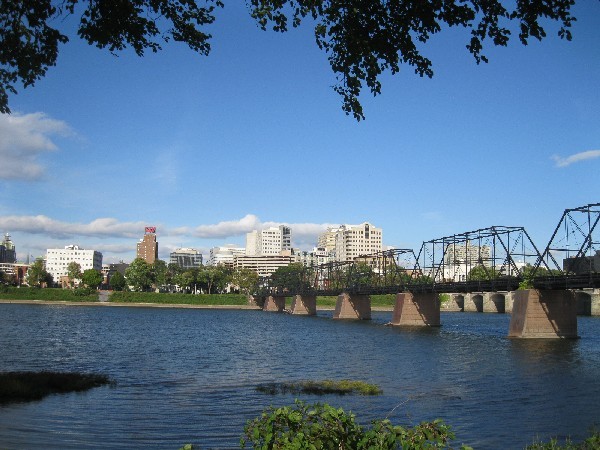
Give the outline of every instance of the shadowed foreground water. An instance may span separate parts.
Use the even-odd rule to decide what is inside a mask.
[[[579,317],[579,340],[511,340],[506,337],[510,316],[501,314],[443,313],[441,329],[402,329],[384,326],[392,313],[375,313],[372,321],[332,321],[330,312],[320,312],[318,317],[303,317],[257,311],[56,306],[0,304],[0,370],[52,370],[102,372],[117,380],[117,387],[100,387],[87,392],[51,396],[41,401],[0,407],[0,448],[154,448],[177,449],[185,443],[199,444],[203,449],[238,448],[244,424],[270,405],[279,406],[293,403],[293,395],[271,396],[254,391],[257,383],[311,379],[358,379],[378,384],[385,394],[375,397],[347,396],[300,396],[307,402],[323,401],[352,411],[364,422],[388,416],[394,422],[408,425],[439,417],[451,424],[457,435],[456,444],[465,443],[477,449],[518,449],[538,438],[546,439],[551,436],[583,438],[593,425],[600,425],[600,318]]]

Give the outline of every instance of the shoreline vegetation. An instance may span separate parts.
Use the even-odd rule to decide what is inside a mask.
[[[0,291],[0,303],[56,304],[118,306],[158,306],[181,307],[216,308],[260,309],[255,303],[249,303],[248,298],[245,294],[189,294],[121,291],[111,291],[110,295],[103,296],[106,291],[90,291],[76,289],[12,287],[2,287]],[[374,310],[392,310],[395,302],[395,295],[371,295],[371,305]],[[335,309],[337,297],[319,297],[317,299],[317,308],[322,310]],[[286,297],[286,308],[291,307],[291,297]],[[107,298],[106,302],[100,299]]]
[[[11,403],[27,402],[40,400],[51,394],[77,392],[86,391],[93,388],[105,385],[115,385],[115,382],[105,375],[73,372],[56,372],[46,371],[36,372],[17,371],[13,372],[0,372],[0,406]]]
[[[381,395],[383,392],[379,386],[362,381],[346,380],[324,380],[320,381],[307,381],[291,382],[269,383],[262,384],[256,387],[256,391],[272,395],[290,393],[295,395],[300,394],[322,395],[333,394],[339,395],[356,394],[368,396],[377,395]]]

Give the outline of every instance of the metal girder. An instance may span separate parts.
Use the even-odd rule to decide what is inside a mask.
[[[565,210],[550,239],[534,272],[537,276],[541,272],[539,268],[544,266],[563,271],[575,275],[590,274],[600,272],[600,203],[593,203],[579,207]]]
[[[433,284],[481,281],[497,281],[509,278],[521,278],[525,269],[534,266],[541,258],[540,253],[526,231],[523,227],[493,226],[444,237],[424,242],[417,257],[418,268],[421,272],[423,277]]]

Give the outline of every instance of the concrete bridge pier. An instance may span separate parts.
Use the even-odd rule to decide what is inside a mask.
[[[600,289],[589,288],[589,289],[576,290],[575,295],[577,303],[577,315],[594,316],[600,316]]]
[[[516,291],[514,295],[514,302],[509,329],[508,337],[525,338],[577,338],[577,304],[574,292],[565,290],[539,290],[531,289]]]
[[[483,295],[483,312],[500,313],[505,313],[505,304],[506,292],[488,292]]]
[[[442,310],[452,312],[458,312],[464,310],[464,294],[458,293],[448,293],[449,299],[440,306]]]
[[[292,314],[301,315],[316,315],[316,295],[312,294],[309,295],[305,294],[300,295],[295,295],[292,302],[291,311]]]
[[[266,300],[266,296],[254,295],[248,295],[247,300],[248,298],[248,304],[251,305],[255,305],[262,309],[264,306]]]
[[[436,293],[408,293],[397,293],[391,324],[394,325],[425,326],[440,327],[440,306],[439,295]]]
[[[265,300],[263,308],[263,311],[274,312],[282,312],[285,308],[285,296],[269,295]]]
[[[371,320],[371,300],[369,295],[364,295],[343,293],[338,296],[334,313],[333,319],[348,319]]]

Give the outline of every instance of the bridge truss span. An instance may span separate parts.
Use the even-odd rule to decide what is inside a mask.
[[[464,288],[479,283],[484,283],[486,289],[503,290],[514,287],[515,281],[522,278],[524,270],[537,264],[541,259],[541,254],[523,227],[499,226],[490,227],[444,237],[424,242],[418,254],[416,270],[420,271],[422,277],[432,284],[438,292],[444,291],[444,284],[452,285],[458,288],[464,284]]]

